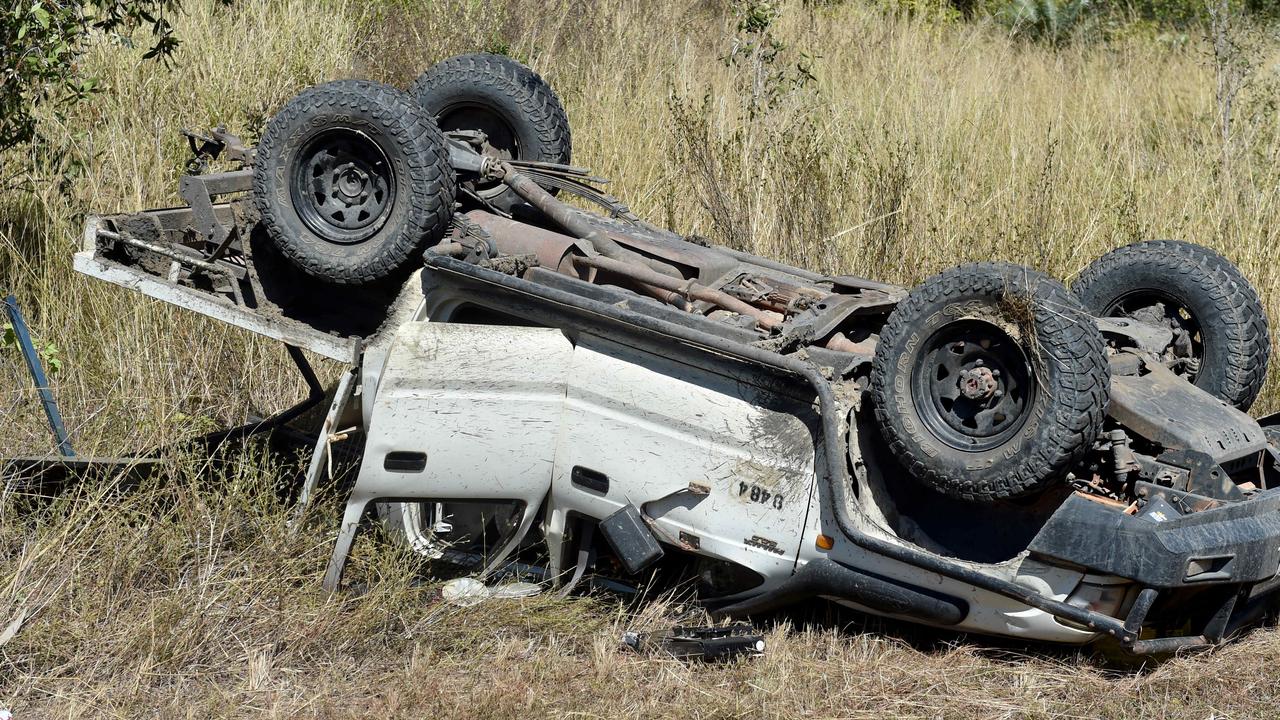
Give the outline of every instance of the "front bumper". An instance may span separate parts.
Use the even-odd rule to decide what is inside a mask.
[[[1087,568],[1092,572],[1128,578],[1146,587],[1165,589],[1216,584],[1258,583],[1274,578],[1280,568],[1280,488],[1248,500],[1160,521],[1125,514],[1077,495],[1069,497],[1034,538],[1029,549],[1035,554],[1051,560]]]
[[[1135,654],[1163,653],[1183,648],[1217,644],[1236,630],[1256,621],[1275,604],[1280,566],[1280,489],[1272,489],[1248,500],[1193,513],[1158,519],[1125,514],[1077,495],[1069,497],[1030,544],[1031,552],[1051,562],[1081,567],[1090,572],[1128,578],[1142,589],[1125,618],[1121,644]]]

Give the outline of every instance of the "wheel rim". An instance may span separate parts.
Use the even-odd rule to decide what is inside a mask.
[[[322,132],[307,141],[292,162],[290,190],[293,203],[303,221],[311,231],[325,240],[338,244],[352,244],[361,242],[378,233],[394,206],[396,188],[390,164],[383,150],[365,134],[353,130],[336,129]]]
[[[1173,339],[1164,352],[1165,360],[1177,374],[1192,382],[1203,372],[1204,354],[1203,338],[1199,322],[1186,304],[1169,293],[1151,289],[1144,289],[1126,293],[1111,303],[1103,314],[1108,317],[1124,318],[1146,324],[1169,328],[1173,333]]]
[[[477,131],[485,133],[487,146],[485,153],[501,160],[522,159],[521,146],[515,129],[498,113],[488,106],[474,103],[465,103],[447,107],[438,114],[437,122],[442,131],[447,132],[458,130]],[[473,192],[486,199],[492,198],[504,192],[506,188],[499,181],[469,183]]]
[[[997,325],[980,320],[961,320],[935,332],[924,345],[913,370],[914,405],[921,421],[936,438],[956,449],[978,452],[1002,445],[1017,433],[1025,423],[1035,400],[1036,388],[1035,376],[1025,353],[1017,341]]]

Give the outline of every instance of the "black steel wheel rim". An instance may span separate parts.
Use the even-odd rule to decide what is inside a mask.
[[[1170,293],[1156,289],[1146,288],[1125,293],[1110,304],[1104,312],[1105,317],[1122,318],[1170,329],[1174,335],[1173,340],[1165,350],[1166,360],[1171,361],[1173,371],[1193,383],[1204,370],[1205,351],[1200,323],[1187,304]]]
[[[396,188],[394,175],[388,159],[380,146],[365,134],[351,129],[333,129],[323,131],[308,139],[292,162],[290,189],[292,202],[300,217],[309,229],[324,240],[338,244],[355,244],[368,239],[380,230],[394,206]]]
[[[447,107],[438,114],[437,123],[441,130],[447,132],[460,130],[469,131],[478,131],[484,133],[491,155],[502,160],[522,159],[518,134],[502,115],[489,106],[477,103],[461,103]],[[487,199],[502,193],[506,188],[500,181],[474,182],[472,191]]]
[[[912,371],[913,404],[923,425],[935,437],[952,448],[973,452],[982,452],[1004,444],[1021,430],[1031,413],[1037,390],[1035,374],[1025,352],[1018,341],[997,325],[982,320],[968,319],[952,323],[934,333],[922,346]]]

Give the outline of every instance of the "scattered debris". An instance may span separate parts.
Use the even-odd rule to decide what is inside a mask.
[[[709,626],[699,627],[677,626],[668,631],[657,633],[639,633],[632,631],[624,633],[622,640],[625,645],[639,652],[664,652],[678,658],[711,661],[729,660],[740,655],[758,656],[763,654],[765,647],[763,636],[755,633],[751,624],[738,623],[732,625],[715,627]]]
[[[445,583],[442,589],[442,595],[445,601],[461,607],[471,607],[491,598],[507,599],[529,597],[542,593],[542,587],[534,583],[522,582],[513,582],[491,587],[473,578],[464,578],[452,579]]]
[[[20,608],[16,615],[0,633],[0,647],[3,647],[17,635],[28,616],[28,608]],[[3,711],[0,711],[0,720],[4,720]]]

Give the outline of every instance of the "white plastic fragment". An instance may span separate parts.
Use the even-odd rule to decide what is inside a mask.
[[[498,598],[509,599],[529,597],[539,594],[543,589],[540,585],[524,582],[513,582],[491,587],[473,578],[459,578],[446,582],[442,589],[442,595],[445,601],[458,606],[465,607],[473,606],[490,598]]]
[[[543,591],[541,586],[533,583],[523,582],[512,582],[491,588],[491,596],[497,598],[519,598],[530,597],[538,594]]]
[[[464,578],[452,579],[445,583],[442,589],[442,595],[445,601],[458,606],[465,607],[473,606],[487,599],[490,595],[490,589],[479,581],[472,578]]]

